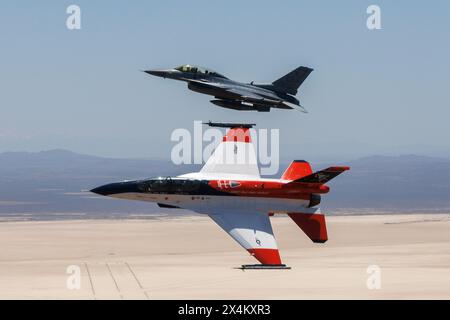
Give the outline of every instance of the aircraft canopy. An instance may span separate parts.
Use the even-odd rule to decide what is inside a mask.
[[[160,193],[169,192],[180,192],[195,191],[201,188],[202,185],[207,184],[207,182],[199,180],[183,179],[167,177],[160,177],[141,181],[139,187],[142,191],[147,192],[147,191],[154,192],[162,192]]]
[[[185,72],[201,74],[209,75],[222,78],[226,78],[226,77],[210,69],[207,69],[202,67],[186,64],[176,68],[174,69],[183,72]]]

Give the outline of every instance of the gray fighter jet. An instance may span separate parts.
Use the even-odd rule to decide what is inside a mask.
[[[271,108],[288,109],[296,109],[303,112],[307,112],[300,104],[298,99],[294,97],[297,93],[300,86],[303,82],[313,70],[307,67],[301,66],[275,81],[270,84],[244,83],[232,80],[214,71],[200,67],[191,65],[183,65],[174,69],[162,70],[147,70],[146,73],[156,76],[178,80],[187,82],[189,90],[213,96],[217,99],[211,100],[212,103],[221,107],[237,110],[250,110],[268,112]]]

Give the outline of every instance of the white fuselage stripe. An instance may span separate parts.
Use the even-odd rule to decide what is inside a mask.
[[[304,212],[307,208],[309,204],[309,200],[299,199],[274,198],[262,197],[228,196],[206,195],[191,195],[169,194],[133,193],[122,193],[111,195],[113,197],[123,199],[136,200],[167,204],[201,213],[208,214],[212,211],[216,211],[219,209],[226,211],[271,212],[293,212],[300,211]]]

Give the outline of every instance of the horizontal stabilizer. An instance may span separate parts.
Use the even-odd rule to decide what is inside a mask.
[[[322,170],[316,172],[296,180],[292,181],[294,183],[310,183],[323,184],[334,178],[343,172],[348,170],[351,169],[347,166],[333,166],[335,167],[330,167],[326,169]]]
[[[288,215],[314,243],[325,243],[328,239],[326,224],[325,217],[323,214],[316,214],[294,213],[288,213]]]

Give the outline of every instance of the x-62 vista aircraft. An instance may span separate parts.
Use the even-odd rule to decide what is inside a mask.
[[[208,215],[227,233],[262,264],[261,267],[283,267],[269,217],[275,214],[287,214],[313,242],[322,243],[328,240],[325,218],[318,207],[322,195],[328,192],[330,188],[324,184],[349,168],[344,166],[335,166],[313,173],[308,162],[301,160],[294,160],[279,179],[268,179],[260,177],[254,146],[251,141],[250,125],[229,124],[230,128],[214,152],[200,171],[173,177],[162,177],[133,181],[118,182],[104,185],[91,190],[93,193],[116,198],[154,202],[165,208],[182,208]]]
[[[213,96],[217,99],[211,100],[212,103],[221,107],[237,110],[251,110],[267,112],[272,108],[287,109],[296,109],[303,112],[307,112],[300,104],[299,100],[294,97],[297,93],[298,89],[303,82],[314,69],[301,66],[275,81],[269,84],[244,83],[232,80],[214,71],[197,66],[189,65],[183,65],[176,68],[164,70],[147,70],[146,73],[156,76],[178,80],[187,82],[189,90]]]

